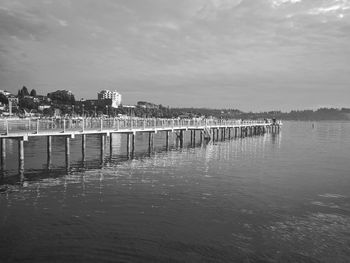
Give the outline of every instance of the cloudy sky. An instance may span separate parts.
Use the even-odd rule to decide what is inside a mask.
[[[25,84],[29,90],[34,88],[41,94],[60,89],[70,89],[77,98],[96,98],[97,91],[103,89],[118,90],[123,96],[123,102],[133,104],[141,100],[173,106],[203,106],[217,108],[227,107],[254,111],[278,109],[282,110],[316,108],[321,106],[350,107],[350,0],[97,0],[0,0],[0,88],[14,93]]]

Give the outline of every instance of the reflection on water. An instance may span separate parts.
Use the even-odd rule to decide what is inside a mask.
[[[60,172],[48,174],[43,157],[36,163],[24,163],[34,171],[26,174],[23,180],[8,183],[11,177],[5,177],[0,199],[0,261],[9,262],[23,261],[34,262],[242,262],[349,262],[350,222],[350,185],[348,160],[350,136],[350,123],[319,123],[312,129],[310,123],[285,123],[282,133],[242,138],[205,144],[192,147],[188,144],[182,149],[176,147],[176,141],[172,137],[170,151],[164,149],[164,139],[160,133],[155,142],[155,149],[149,157],[147,146],[142,136],[136,138],[136,151],[134,159],[127,159],[125,140],[114,138],[112,156],[107,150],[102,167],[99,158],[99,141],[87,141],[86,162],[82,163],[80,140],[72,141],[71,173]],[[26,152],[26,160],[45,155],[36,141],[31,147],[38,150],[33,154]],[[62,153],[57,150],[52,155],[57,166],[64,163],[59,161]]]
[[[2,176],[0,184],[23,182],[25,180],[35,180],[39,178],[53,177],[74,172],[84,171],[92,169],[100,169],[104,167],[109,167],[121,162],[131,159],[138,159],[152,156],[160,151],[172,151],[181,149],[175,133],[170,133],[169,145],[165,144],[165,133],[158,133],[154,145],[150,147],[148,146],[148,133],[138,133],[135,139],[135,151],[132,155],[128,150],[126,135],[120,135],[114,134],[112,138],[108,137],[104,141],[104,147],[101,149],[101,137],[98,135],[92,135],[86,136],[85,143],[81,135],[70,140],[70,156],[65,156],[65,137],[52,137],[51,141],[52,147],[52,151],[47,151],[47,137],[32,137],[25,145],[25,171],[23,163],[19,173],[18,170],[19,164],[17,159],[18,153],[17,140],[6,140],[7,154],[4,162],[5,166],[1,173]],[[235,138],[239,146],[240,150],[252,154],[257,154],[257,148],[264,148],[260,144],[266,143],[267,137],[271,139],[273,143],[280,143],[281,133],[272,133],[268,135],[248,137],[243,139],[239,139]],[[216,144],[223,140],[211,142],[208,146],[206,141],[200,142],[198,138],[193,145],[190,140],[190,132],[185,133],[184,148],[202,147],[206,147],[206,154],[210,154]],[[231,158],[231,154],[232,146],[217,152],[221,157],[227,160]],[[238,155],[238,147],[234,152]]]

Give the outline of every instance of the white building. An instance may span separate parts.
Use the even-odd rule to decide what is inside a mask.
[[[110,105],[114,108],[117,108],[121,103],[121,93],[120,95],[117,91],[103,90],[98,93],[98,100],[104,100],[108,99],[112,100],[112,105]]]
[[[7,98],[10,94],[11,96],[11,93],[5,90],[0,90],[0,93],[4,94]]]

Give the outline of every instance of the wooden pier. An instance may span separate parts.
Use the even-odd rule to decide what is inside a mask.
[[[169,144],[169,132],[175,133],[180,147],[183,147],[184,141],[184,131],[190,131],[191,137],[191,146],[196,142],[196,136],[199,136],[200,143],[206,140],[211,140],[215,141],[219,140],[219,135],[221,140],[230,139],[236,137],[242,137],[278,131],[283,123],[276,121],[259,121],[225,120],[203,119],[170,119],[130,118],[126,119],[110,118],[83,118],[79,119],[38,119],[0,120],[1,160],[1,168],[3,172],[6,168],[6,147],[5,140],[18,140],[18,155],[19,173],[23,174],[24,168],[24,141],[28,141],[30,137],[34,137],[43,136],[47,137],[47,155],[48,165],[51,165],[52,145],[52,136],[65,136],[65,159],[67,170],[70,166],[70,139],[74,139],[77,135],[81,136],[82,144],[82,157],[85,161],[85,154],[87,139],[87,135],[94,134],[100,135],[101,158],[103,158],[105,150],[105,138],[109,136],[110,148],[111,153],[113,149],[112,140],[112,134],[121,134],[126,136],[127,142],[127,155],[133,157],[135,150],[135,137],[136,133],[148,133],[148,145],[149,151],[152,151],[154,143],[154,134],[161,132],[165,132],[165,144],[168,150]]]

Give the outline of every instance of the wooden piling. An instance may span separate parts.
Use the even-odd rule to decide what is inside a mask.
[[[110,153],[109,151],[110,154],[110,157],[112,157],[113,153],[113,133],[110,133],[109,140],[109,147],[110,145],[109,149]]]
[[[5,138],[1,138],[1,166],[2,170],[4,170],[6,166],[6,140]]]
[[[148,150],[149,148],[149,152],[150,154],[153,150],[154,142],[154,134],[153,132],[149,132],[149,146]]]
[[[67,136],[65,138],[65,156],[66,170],[69,171],[70,167],[70,138],[71,137]]]
[[[24,141],[21,137],[18,141],[18,156],[19,172],[21,174],[23,174],[24,170]]]
[[[134,157],[135,149],[135,134],[133,133],[130,134],[131,138],[131,156]]]
[[[196,141],[196,130],[193,130],[193,144],[195,147]]]
[[[51,169],[51,163],[52,147],[52,136],[47,136],[47,169]]]
[[[184,140],[184,130],[180,130],[180,148],[183,148]]]
[[[86,158],[86,134],[82,134],[82,160],[83,164],[85,164]]]
[[[169,147],[169,131],[165,131],[166,141],[166,148],[168,151]]]

